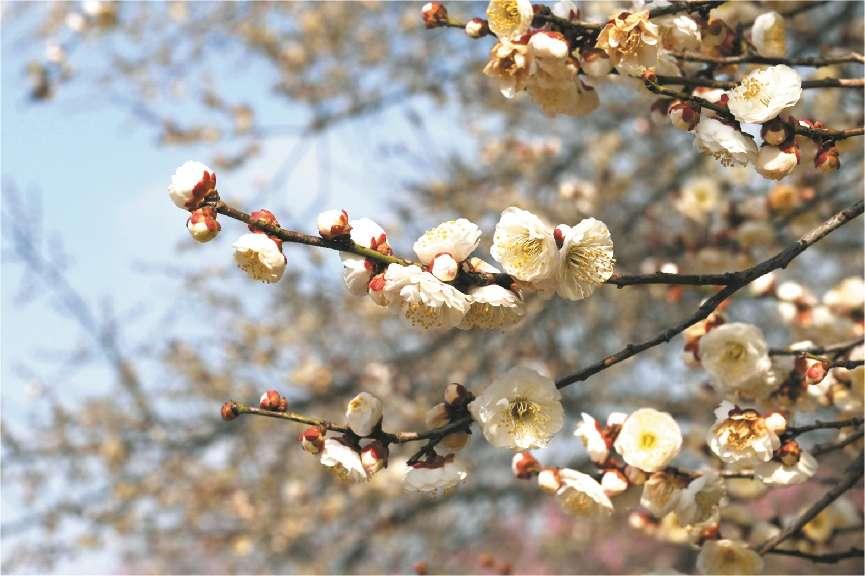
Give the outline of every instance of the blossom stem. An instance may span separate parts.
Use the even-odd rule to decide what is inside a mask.
[[[831,443],[816,445],[812,451],[813,456],[818,457],[824,454],[845,448],[845,447],[854,443],[861,439],[865,435],[865,431],[861,427],[858,431],[839,441]]]
[[[858,417],[837,421],[823,422],[819,420],[812,424],[795,427],[788,427],[785,431],[785,435],[794,437],[810,431],[825,429],[836,429],[841,428],[854,427],[862,425],[865,419]]]
[[[653,78],[660,85],[679,85],[693,87],[705,87],[727,89],[732,89],[738,85],[738,81],[730,81],[718,80],[710,78],[696,77],[672,76],[658,75]],[[842,78],[825,78],[821,79],[803,80],[801,84],[802,89],[829,88],[862,88],[865,84],[865,79],[861,78],[850,79]]]
[[[774,549],[768,551],[769,554],[781,555],[795,557],[809,560],[816,563],[836,563],[842,560],[852,558],[861,558],[865,553],[864,549],[852,547],[849,550],[822,554],[815,554],[803,552],[796,550]]]

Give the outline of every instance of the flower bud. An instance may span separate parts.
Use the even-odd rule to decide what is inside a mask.
[[[774,146],[779,146],[790,139],[794,134],[792,126],[778,116],[762,125],[761,132],[761,136],[765,143]]]
[[[439,444],[451,452],[456,452],[464,448],[468,443],[471,436],[467,432],[459,431],[446,435],[440,442]]]
[[[222,405],[221,410],[221,416],[224,421],[229,421],[237,418],[239,414],[236,403],[232,401],[227,401]]]
[[[324,239],[331,239],[348,235],[351,230],[348,214],[345,210],[328,210],[319,214],[317,218],[317,222],[319,233]]]
[[[387,467],[389,452],[388,448],[378,440],[376,440],[362,448],[360,457],[363,466],[369,476],[371,476],[383,468]]]
[[[610,469],[605,471],[602,477],[601,484],[604,491],[607,496],[614,496],[625,492],[629,486],[628,480],[624,473],[617,469]]]
[[[554,239],[558,248],[561,249],[564,244],[564,239],[568,232],[568,226],[560,224],[555,227],[553,233]]]
[[[431,268],[431,272],[435,277],[444,282],[449,282],[455,279],[459,270],[458,264],[450,254],[438,254],[433,260]]]
[[[450,418],[447,405],[444,403],[439,403],[434,406],[426,413],[425,420],[426,424],[429,429],[436,429],[445,426],[450,422]]]
[[[216,218],[216,210],[211,206],[204,206],[193,211],[187,221],[187,228],[194,240],[204,243],[209,241],[216,237],[219,232],[221,227]]]
[[[465,32],[468,37],[475,39],[487,36],[489,32],[488,22],[484,19],[478,18],[473,18],[467,22],[465,26]]]
[[[312,426],[305,429],[301,434],[301,445],[302,449],[311,454],[317,454],[321,453],[324,447],[325,434],[323,430],[318,427]]]
[[[253,224],[257,222],[276,227],[280,226],[277,219],[273,213],[266,209],[262,209],[251,212],[248,227],[250,231],[255,232],[261,231]]]
[[[784,432],[786,428],[787,424],[785,417],[781,414],[777,412],[774,412],[764,418],[767,428],[773,431],[776,435]]]
[[[674,100],[667,98],[660,98],[653,102],[650,108],[650,116],[653,123],[657,126],[663,126],[668,120],[668,113],[670,105]]]
[[[679,100],[675,100],[670,104],[668,115],[673,126],[681,130],[688,131],[692,130],[700,120],[700,107],[689,101]]]
[[[177,206],[191,212],[200,206],[201,202],[216,189],[216,174],[209,168],[200,162],[188,161],[175,170],[168,188],[170,198]]]
[[[446,25],[448,22],[448,14],[446,9],[441,2],[429,2],[422,7],[421,12],[422,19],[426,28],[429,29],[440,27]]]
[[[537,459],[528,451],[523,451],[515,454],[512,459],[512,471],[517,479],[528,479],[541,472],[541,466]]]
[[[757,172],[764,177],[773,180],[779,180],[790,174],[797,167],[799,160],[799,151],[798,146],[793,143],[784,147],[771,146],[765,145],[761,147],[758,153],[755,167]]]
[[[371,299],[377,304],[384,307],[389,304],[384,291],[385,285],[385,273],[379,273],[372,277],[368,285],[368,293]]]
[[[815,157],[814,164],[817,169],[822,173],[829,173],[838,170],[840,166],[839,152],[837,148],[833,143],[831,143],[821,146]]]
[[[606,423],[607,428],[608,427],[620,426],[624,423],[628,416],[628,414],[623,412],[611,412],[608,416]]]
[[[788,440],[784,441],[778,451],[778,457],[785,467],[791,467],[798,463],[802,452],[801,448],[797,441],[789,438]]]
[[[260,408],[264,410],[284,412],[287,408],[287,400],[276,391],[271,389],[266,391],[260,398]]]
[[[468,390],[466,387],[458,383],[451,383],[446,386],[444,393],[444,400],[446,404],[452,407],[461,407],[471,401],[474,397]]]
[[[540,487],[546,491],[554,493],[562,486],[558,468],[548,468],[540,471],[538,475],[538,483]]]
[[[363,437],[370,435],[375,428],[381,423],[382,417],[382,401],[367,392],[362,392],[351,400],[348,404],[345,415],[348,426],[357,435]]]
[[[580,65],[585,74],[591,77],[601,77],[606,76],[612,71],[612,66],[608,55],[604,50],[597,48],[590,48],[581,52],[580,57]]]

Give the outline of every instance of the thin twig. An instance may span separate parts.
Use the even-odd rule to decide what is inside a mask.
[[[682,52],[671,54],[676,58],[685,61],[708,63],[723,65],[745,63],[766,64],[770,65],[783,64],[791,66],[804,66],[817,67],[847,63],[865,63],[865,57],[861,54],[854,52],[836,56],[788,58],[782,57],[768,57],[755,54],[745,54],[733,56],[711,56],[695,53]]]
[[[859,429],[858,431],[839,441],[831,443],[817,445],[811,452],[814,457],[818,457],[827,453],[842,449],[856,442],[864,436],[865,432],[863,429]]]
[[[806,559],[812,562],[819,563],[836,563],[843,560],[853,558],[862,558],[865,552],[862,548],[851,547],[849,550],[830,553],[818,554],[807,553],[796,550],[774,549],[766,553],[772,554],[781,555]]]
[[[791,426],[787,427],[784,433],[785,435],[793,437],[815,430],[830,429],[836,429],[852,427],[856,427],[863,424],[863,418],[855,417],[845,420],[824,422],[819,420],[814,423],[797,427]]]

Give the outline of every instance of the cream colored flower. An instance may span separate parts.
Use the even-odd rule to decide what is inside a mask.
[[[436,256],[443,254],[449,254],[457,263],[466,260],[479,244],[481,232],[477,225],[464,218],[447,221],[425,232],[413,245],[413,249],[421,264],[427,266],[431,265]]]
[[[759,328],[753,325],[744,323],[728,323],[715,328],[702,337],[699,342],[699,354],[702,366],[711,375],[721,391],[731,393],[750,390],[755,387],[755,381],[761,383],[770,377],[771,361],[768,354],[768,346]]]
[[[490,58],[483,70],[483,74],[496,80],[502,95],[506,98],[510,99],[520,92],[526,90],[528,83],[533,61],[533,56],[527,44],[506,43],[498,42],[491,49]]]
[[[662,518],[675,509],[681,496],[683,489],[686,485],[686,480],[682,477],[673,473],[661,471],[651,474],[644,484],[640,504],[658,518]]]
[[[751,40],[760,56],[769,57],[784,57],[786,54],[786,41],[785,18],[776,12],[772,11],[761,14],[755,19],[751,29]]]
[[[794,106],[800,100],[802,88],[800,76],[795,70],[785,65],[776,65],[770,67],[756,70],[746,75],[734,89],[728,93],[728,108],[735,118],[741,122],[762,124],[776,117],[783,111]]]
[[[700,223],[705,223],[708,217],[720,207],[721,193],[716,179],[705,177],[687,179],[682,188],[681,193],[675,202],[675,206],[678,211],[689,218]]]
[[[470,306],[469,298],[451,285],[443,283],[430,273],[424,271],[417,265],[404,266],[391,263],[385,271],[383,295],[385,302],[393,306],[398,306],[407,320],[414,326],[420,326],[427,329],[452,328],[460,324]]]
[[[350,293],[357,296],[361,296],[367,294],[369,284],[374,268],[374,263],[361,256],[345,252],[339,252],[344,267],[343,274],[346,286]],[[389,254],[391,251],[388,245],[385,231],[375,222],[367,218],[350,219],[350,239],[359,246],[370,248]]]
[[[530,29],[534,14],[533,8],[530,0],[491,0],[486,11],[489,28],[499,39],[504,41],[518,39]]]
[[[553,380],[529,368],[517,367],[512,369],[502,377],[492,382],[469,405],[469,409],[475,420],[481,424],[485,438],[494,446],[523,450],[545,447],[564,424],[564,412],[561,402],[561,395]]]
[[[599,106],[599,98],[596,90],[592,87],[582,83],[578,78],[573,80],[552,84],[543,85],[533,82],[529,84],[529,92],[533,100],[546,116],[553,117],[559,114],[574,117],[587,116]]]
[[[678,455],[682,444],[682,435],[679,427],[675,420],[667,413],[650,408],[642,408],[630,414],[623,424],[614,444],[614,448],[622,457],[627,464],[648,472],[653,472],[663,469]]]
[[[768,462],[759,464],[755,468],[755,475],[767,484],[776,484],[785,485],[800,484],[805,482],[815,474],[818,468],[818,461],[808,452],[802,451],[797,460],[788,464],[780,460],[772,460]]]
[[[688,51],[699,50],[701,43],[701,35],[699,25],[689,16],[683,14],[671,15],[655,20],[660,27],[661,43],[665,49],[679,52],[682,51]]]
[[[534,56],[531,76],[527,87],[533,100],[548,117],[562,114],[572,116],[583,116],[597,108],[599,101],[596,91],[592,87],[584,85],[577,77],[578,69],[576,61],[570,57],[568,43],[560,33],[543,31],[532,35],[529,41],[529,47]]]
[[[280,280],[286,267],[286,259],[278,243],[263,233],[248,233],[243,235],[233,244],[235,260],[239,268],[245,272],[253,279],[268,283],[273,283]]]
[[[697,569],[701,574],[714,575],[747,575],[760,574],[763,570],[764,562],[761,556],[749,548],[744,542],[729,540],[707,540],[703,545],[697,559]]]
[[[344,444],[337,439],[333,438],[326,438],[324,442],[324,448],[320,457],[320,463],[329,468],[341,479],[353,482],[363,482],[369,479],[367,472],[362,463],[359,453],[352,448]]]
[[[845,279],[826,293],[823,297],[823,303],[827,306],[834,312],[844,314],[849,314],[855,312],[861,312],[865,303],[865,280],[859,276],[853,276]]]
[[[451,461],[446,461],[434,467],[422,463],[408,468],[404,477],[404,487],[408,490],[438,496],[449,492],[465,480],[468,474],[463,466],[459,463]]]
[[[175,171],[168,188],[169,196],[176,206],[191,211],[195,210],[209,193],[215,190],[216,184],[216,175],[210,168],[200,162],[192,161],[187,161]]]
[[[562,244],[559,253],[559,283],[557,289],[559,296],[571,300],[578,300],[590,296],[596,287],[602,285],[612,276],[615,259],[613,253],[613,245],[608,228],[604,223],[593,218],[583,220],[574,227],[563,225],[557,227],[554,235],[556,239],[562,237]]]
[[[648,10],[634,13],[624,12],[619,14],[603,28],[596,43],[596,47],[605,50],[609,56],[612,65],[622,73],[633,76],[639,76],[648,68],[652,68],[656,65],[658,56],[659,34],[659,27],[648,20]]]
[[[565,510],[571,514],[580,517],[590,518],[602,516],[609,516],[613,511],[613,505],[600,484],[589,475],[570,469],[565,468],[558,471],[558,475],[561,485],[556,492],[556,496]]]
[[[746,166],[756,158],[757,147],[752,138],[744,134],[739,130],[708,115],[703,111],[701,118],[694,131],[695,135],[694,145],[699,150],[712,156],[721,162],[722,166],[729,167],[736,165]]]
[[[686,525],[701,524],[716,518],[720,503],[725,494],[724,484],[715,471],[707,469],[699,477],[691,481],[686,488],[682,491],[677,503],[675,510],[681,524]]]
[[[471,302],[469,309],[458,328],[463,329],[479,328],[491,330],[502,329],[513,326],[521,320],[525,312],[525,304],[519,295],[498,285],[492,284],[469,289],[469,295]]]
[[[712,452],[724,462],[741,466],[754,466],[772,459],[773,452],[780,447],[780,441],[777,435],[767,424],[765,419],[753,409],[740,409],[725,401],[715,410],[716,422],[708,432],[707,441]]]
[[[583,412],[581,415],[581,421],[578,423],[574,433],[584,444],[591,460],[598,464],[603,464],[607,459],[609,455],[609,448],[601,431],[601,427],[597,421],[588,414]]]
[[[798,165],[799,161],[799,152],[798,147],[794,145],[783,147],[764,145],[759,149],[755,164],[755,168],[758,173],[765,178],[773,180],[780,180],[794,171]]]
[[[531,282],[553,278],[557,270],[558,260],[558,250],[552,229],[531,212],[514,207],[509,207],[503,212],[495,230],[491,252],[492,257],[501,264],[505,271],[519,280]]]
[[[361,437],[370,435],[375,427],[382,421],[382,403],[380,399],[366,392],[361,392],[348,403],[345,415],[348,426],[354,433]]]

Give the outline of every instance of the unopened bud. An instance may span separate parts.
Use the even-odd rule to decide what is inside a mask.
[[[321,428],[312,426],[305,429],[301,434],[301,447],[307,452],[313,454],[319,454],[324,448],[325,434]]]
[[[822,146],[815,156],[814,165],[821,173],[827,173],[835,171],[839,169],[840,165],[839,151],[835,145],[830,143],[830,144]]]
[[[555,227],[553,235],[555,241],[558,248],[561,249],[564,243],[565,236],[566,236],[569,230],[569,226],[560,224]]]
[[[540,471],[538,475],[538,483],[540,487],[546,491],[554,493],[562,486],[558,468],[548,468]]]
[[[596,48],[591,48],[580,52],[580,65],[585,74],[591,77],[603,77],[608,75],[612,71],[612,66],[608,55],[604,50]]]
[[[467,22],[465,26],[465,32],[468,37],[475,39],[487,36],[489,32],[488,22],[484,19],[478,18],[473,18]]]
[[[774,412],[765,418],[765,423],[768,429],[772,431],[776,434],[780,434],[783,433],[787,425],[786,418],[781,414],[777,412]]]
[[[361,449],[361,462],[368,475],[371,476],[383,468],[387,467],[389,452],[388,448],[377,439]]]
[[[187,221],[187,228],[194,240],[204,243],[209,241],[216,237],[219,232],[221,227],[216,218],[216,210],[211,206],[204,206],[193,211]]]
[[[272,226],[277,227],[279,226],[278,220],[272,212],[266,209],[260,209],[251,213],[248,227],[250,231],[255,232],[260,230],[253,223],[261,223]]]
[[[617,469],[609,469],[604,472],[601,481],[601,485],[604,491],[607,496],[614,496],[623,493],[628,489],[629,485],[628,479],[624,473]]]
[[[761,136],[765,143],[774,146],[779,146],[787,141],[793,136],[793,127],[778,116],[762,125],[761,132]]]
[[[692,102],[684,100],[674,100],[670,105],[668,111],[668,115],[673,126],[681,130],[688,131],[692,130],[697,124],[700,118],[700,107]]]
[[[809,365],[805,375],[810,382],[807,383],[818,383],[823,380],[827,373],[826,365],[821,361],[815,361]]]
[[[429,429],[436,429],[447,425],[450,421],[450,419],[447,405],[444,403],[439,403],[434,406],[426,413],[425,420],[426,424]]]
[[[446,435],[440,442],[439,444],[451,452],[456,452],[464,448],[468,443],[471,436],[466,432],[460,431]]]
[[[393,253],[392,247],[388,243],[387,235],[383,233],[377,237],[373,237],[371,240],[370,247],[373,250],[385,255],[392,255]]]
[[[446,404],[452,407],[461,407],[471,401],[475,397],[468,390],[466,387],[458,383],[451,383],[446,386],[444,393],[444,400]]]
[[[537,459],[528,451],[524,451],[515,454],[512,459],[512,471],[517,479],[528,479],[541,472],[541,466]]]
[[[348,426],[354,433],[361,437],[369,436],[376,427],[381,423],[383,415],[383,406],[381,400],[374,396],[366,392],[361,392],[348,403],[345,415]]]
[[[629,414],[622,412],[613,412],[608,415],[606,423],[606,427],[619,426],[623,425]]]
[[[222,405],[221,410],[221,416],[224,421],[230,421],[238,417],[239,413],[236,403],[232,401],[227,401]]]
[[[801,448],[797,441],[792,439],[784,441],[778,451],[778,457],[785,467],[791,467],[798,463],[802,453]]]
[[[197,209],[205,198],[216,190],[216,174],[204,164],[194,161],[189,161],[178,167],[173,176],[168,189],[171,200],[179,207],[191,211]]]
[[[287,408],[287,400],[276,391],[271,389],[262,394],[260,398],[260,408],[264,410],[284,412]]]
[[[435,277],[444,282],[449,282],[455,279],[459,270],[458,264],[450,254],[438,254],[433,260],[430,271]]]
[[[317,222],[319,233],[324,239],[331,239],[348,235],[351,230],[348,214],[345,210],[328,210],[319,214],[317,218]]]
[[[702,545],[704,543],[709,540],[718,540],[720,537],[720,533],[718,524],[708,524],[703,526],[699,533],[697,541],[698,545]]]
[[[761,147],[758,153],[755,166],[757,172],[764,177],[773,180],[780,180],[794,171],[799,162],[799,147],[793,143],[783,147],[765,145]]]
[[[442,3],[438,2],[429,2],[422,7],[421,11],[422,19],[426,28],[429,29],[440,27],[446,25],[448,22],[448,14],[446,9]]]

